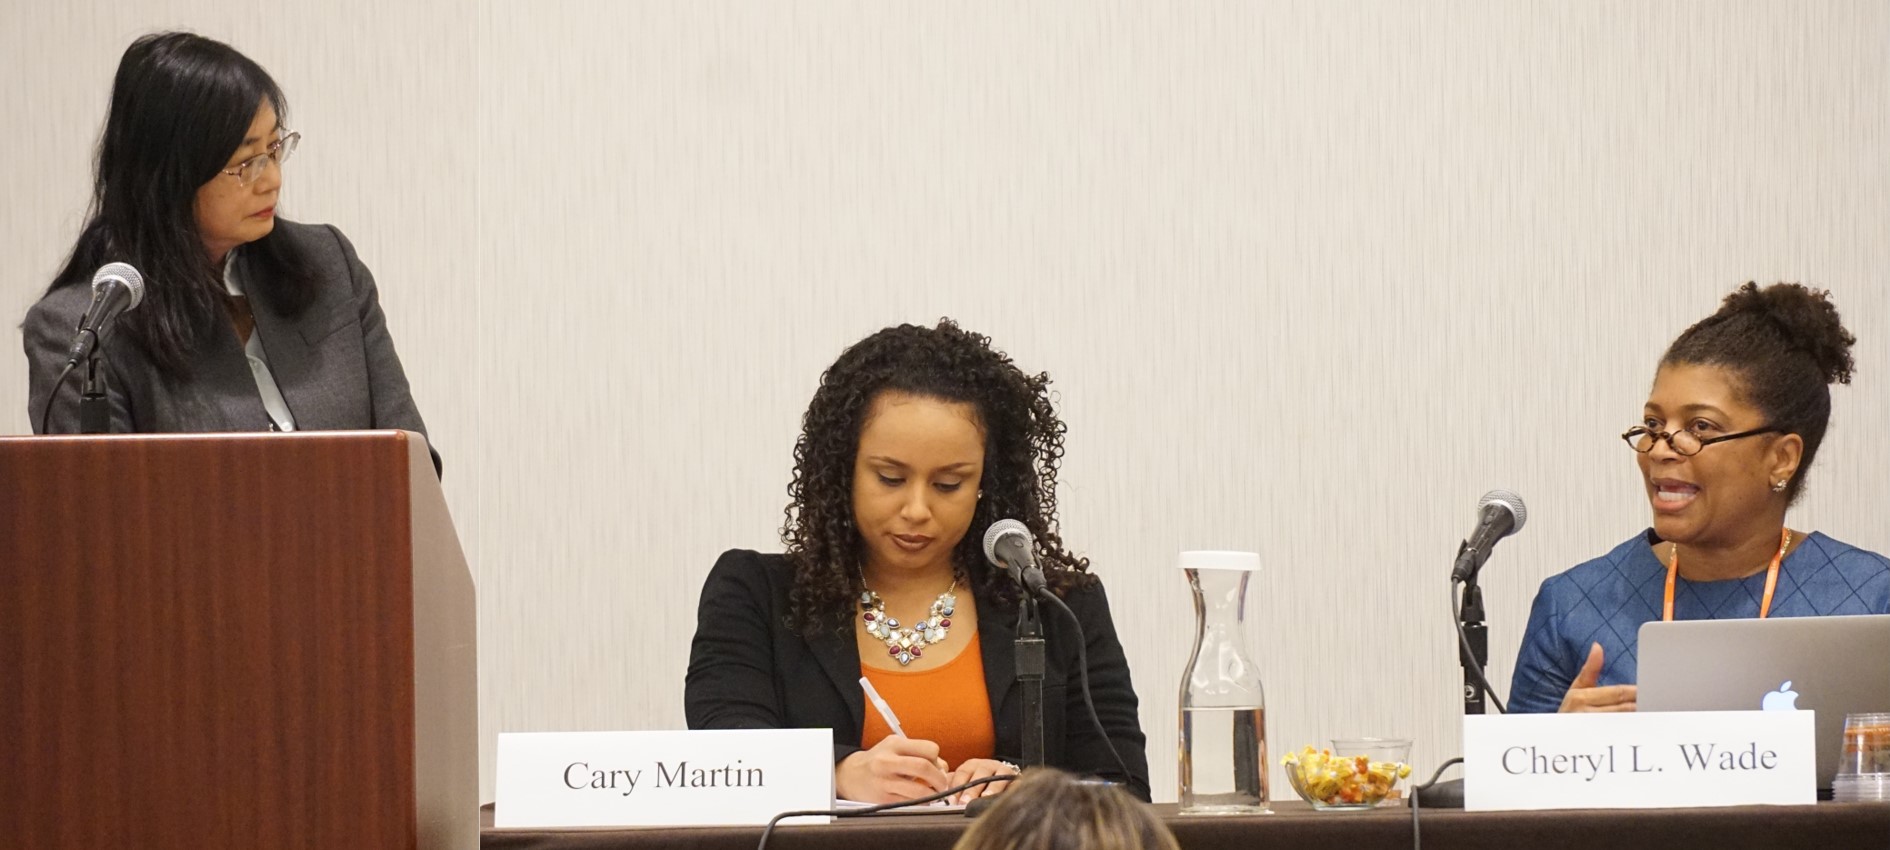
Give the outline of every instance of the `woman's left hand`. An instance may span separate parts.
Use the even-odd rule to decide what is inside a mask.
[[[974,759],[967,759],[948,776],[948,787],[954,787],[972,781],[995,775],[1015,775],[1020,773],[1017,767],[1005,762],[989,759]],[[977,786],[967,789],[950,800],[955,805],[963,805],[976,798],[998,794],[1008,786],[1010,779]]]

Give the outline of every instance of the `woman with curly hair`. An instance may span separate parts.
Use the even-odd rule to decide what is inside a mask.
[[[1518,712],[1635,711],[1638,628],[1652,619],[1723,619],[1890,613],[1890,559],[1813,532],[1794,531],[1786,525],[1787,509],[1799,497],[1832,413],[1829,384],[1850,382],[1854,341],[1825,292],[1783,283],[1761,288],[1749,282],[1727,297],[1717,312],[1684,331],[1662,357],[1640,421],[1620,436],[1635,453],[1654,524],[1606,554],[1544,581],[1534,603],[1513,677],[1509,709]]]
[[[980,336],[945,320],[934,328],[904,325],[879,331],[851,347],[826,371],[802,422],[780,556],[733,550],[721,556],[705,582],[686,680],[685,707],[691,729],[832,728],[837,795],[876,803],[925,796],[975,779],[1010,773],[1022,747],[1022,690],[1013,686],[1019,588],[982,556],[982,535],[997,519],[1014,518],[1029,526],[1049,587],[1071,609],[1082,628],[1053,615],[1043,618],[1047,655],[1043,681],[1045,760],[1051,765],[1120,782],[1145,801],[1149,794],[1145,752],[1130,675],[1100,582],[1061,542],[1055,490],[1065,430],[1050,401],[1048,375],[1027,375]],[[870,682],[896,715],[904,734],[866,704],[861,679]],[[1084,655],[1101,734],[1085,708],[1078,670],[1079,648]],[[964,791],[964,798],[999,792],[1003,782]]]

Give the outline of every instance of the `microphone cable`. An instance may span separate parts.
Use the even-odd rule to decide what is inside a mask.
[[[1421,793],[1428,790],[1437,784],[1443,773],[1449,767],[1463,763],[1463,757],[1456,757],[1442,763],[1434,772],[1429,780],[1421,785],[1414,787],[1409,797],[1412,825],[1413,850],[1421,850],[1421,835],[1419,825],[1420,799]]]
[[[69,358],[53,385],[46,404],[40,417],[38,434],[44,435],[48,433],[50,418],[53,409],[56,405],[59,393],[80,361]],[[96,331],[87,329],[85,325],[91,314],[90,308],[79,318],[79,327],[74,334],[91,334],[95,347],[99,342]]]
[[[43,435],[48,433],[51,412],[56,405],[59,392],[66,383],[77,363],[76,361],[69,361],[65,365],[54,383],[46,404],[42,412],[37,433]]]
[[[1107,748],[1121,772],[1125,783],[1132,781],[1133,775],[1117,750],[1101,721],[1093,702],[1087,668],[1086,647],[1086,638],[1083,632],[1081,622],[1062,599],[1046,589],[1038,595],[1043,599],[1050,602],[1066,616],[1076,633],[1076,644],[1078,659],[1079,684],[1088,715],[1095,730]]]

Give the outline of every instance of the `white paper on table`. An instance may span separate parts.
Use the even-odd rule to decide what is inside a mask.
[[[878,812],[873,814],[880,815],[919,814],[943,814],[962,813],[966,808],[964,804],[953,805],[942,800],[929,803]],[[870,807],[876,804],[836,798],[834,808],[842,811],[853,810]]]

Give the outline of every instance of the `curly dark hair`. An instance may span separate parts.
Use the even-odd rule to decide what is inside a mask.
[[[1750,281],[1726,297],[1715,314],[1691,326],[1672,343],[1660,363],[1712,365],[1727,368],[1739,377],[1742,396],[1765,416],[1768,426],[1799,435],[1804,442],[1803,457],[1787,489],[1787,504],[1796,501],[1827,428],[1831,412],[1830,383],[1849,384],[1855,364],[1850,350],[1857,340],[1844,326],[1827,290],[1813,290],[1797,283],[1778,283],[1762,288]]]
[[[947,317],[931,328],[907,324],[881,330],[848,348],[826,372],[806,412],[794,452],[795,466],[781,535],[793,573],[788,624],[806,633],[846,629],[863,586],[861,574],[864,544],[852,521],[852,480],[859,439],[869,407],[882,392],[893,391],[973,405],[985,435],[982,492],[969,529],[951,555],[956,568],[970,582],[978,599],[995,600],[1003,610],[1015,612],[1020,592],[1006,574],[989,566],[982,554],[982,538],[989,525],[1000,518],[1015,518],[1029,527],[1050,589],[1060,595],[1093,581],[1087,561],[1065,550],[1058,527],[1056,487],[1066,428],[1052,405],[1048,374],[1027,375],[983,336],[963,329]]]

